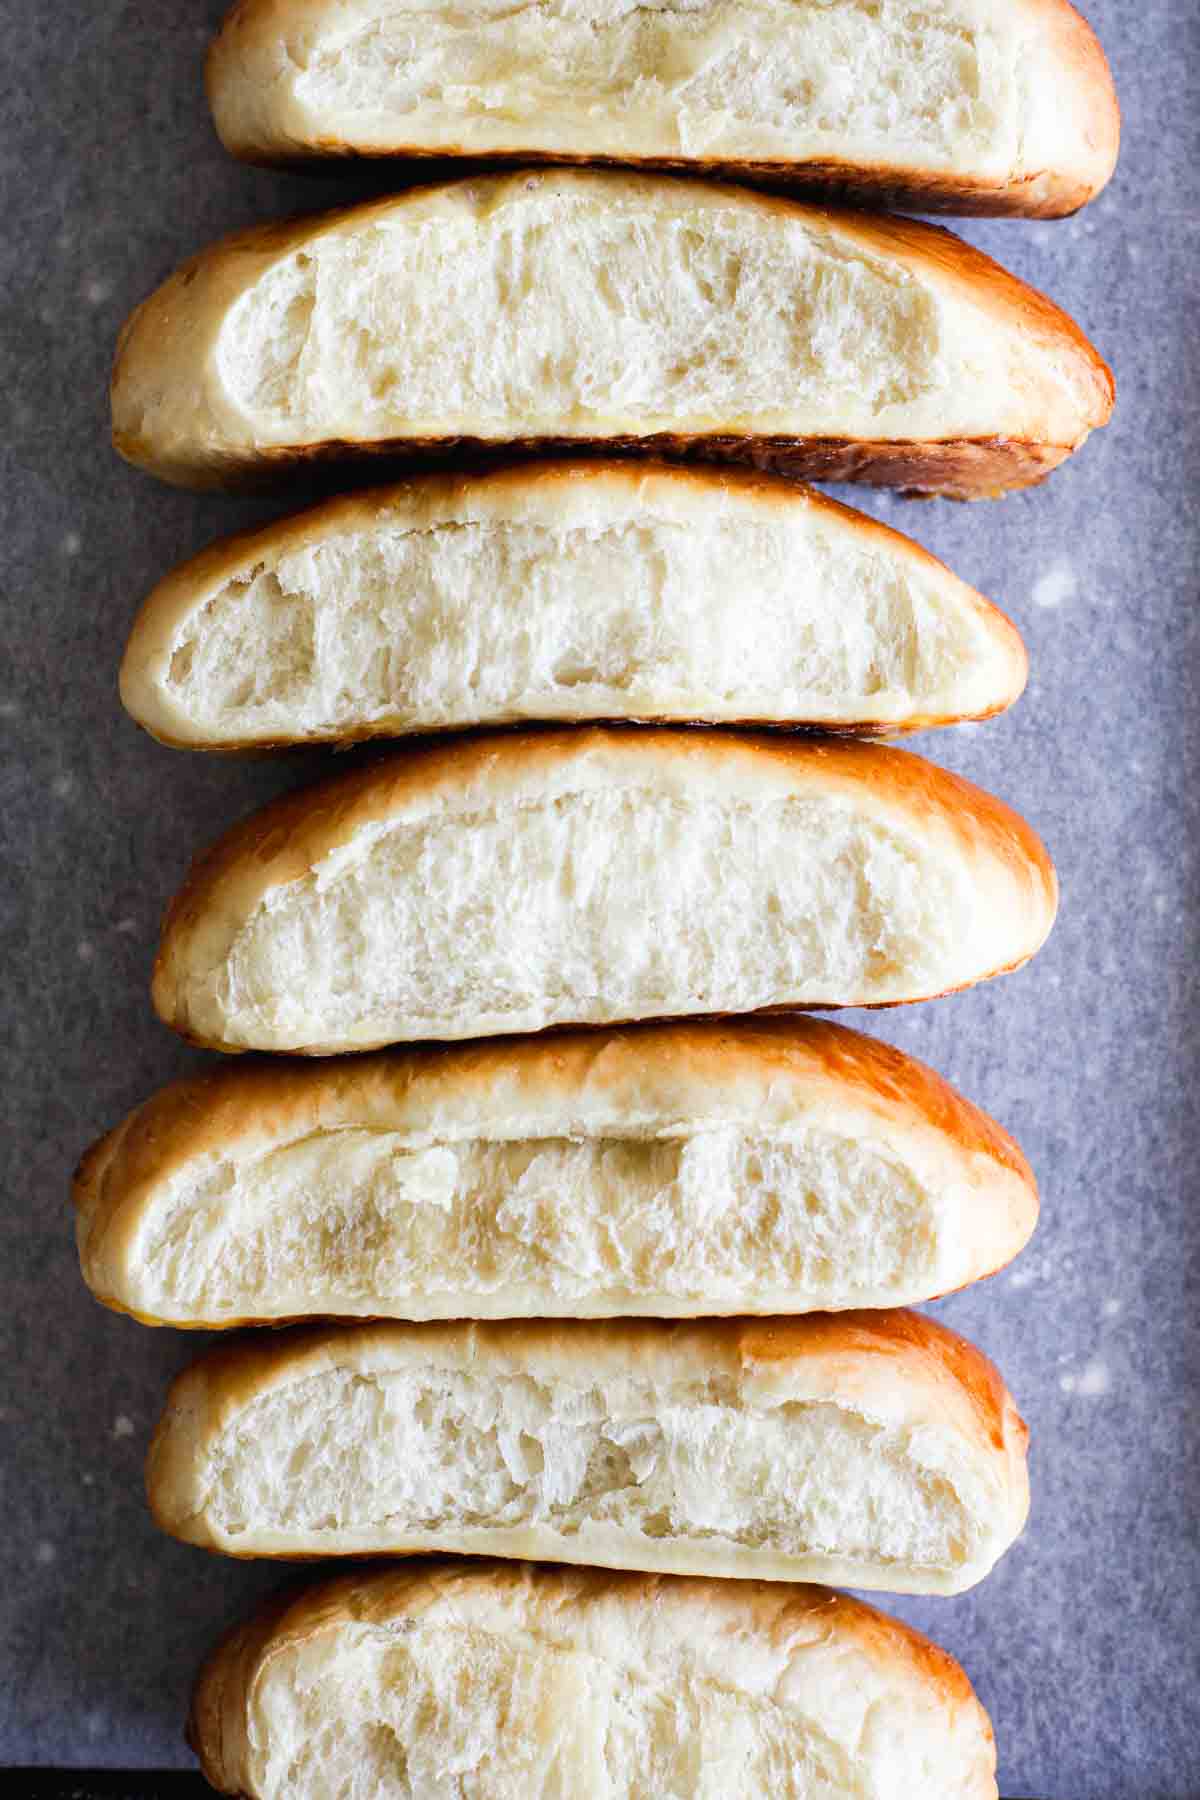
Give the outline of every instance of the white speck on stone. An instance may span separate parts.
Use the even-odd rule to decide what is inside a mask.
[[[1019,1289],[1051,1280],[1065,1265],[1059,1260],[1046,1253],[1039,1254],[1036,1249],[1026,1249],[1008,1276],[1008,1284]]]
[[[1070,562],[1064,558],[1059,558],[1035,582],[1032,594],[1033,604],[1044,609],[1056,609],[1074,598],[1078,590],[1077,578]]]
[[[39,1565],[47,1566],[55,1562],[57,1558],[57,1551],[54,1545],[48,1541],[42,1541],[36,1546],[35,1559]]]
[[[126,1415],[120,1413],[114,1421],[112,1429],[112,1438],[117,1439],[124,1439],[133,1436],[135,1431],[134,1421]]]
[[[56,798],[64,799],[70,796],[74,787],[74,779],[69,773],[56,776],[52,783],[52,793]]]
[[[91,278],[84,285],[84,296],[89,305],[96,306],[102,305],[109,297],[112,291],[111,283],[101,279]]]
[[[87,940],[82,940],[77,945],[77,957],[82,962],[89,962],[94,958],[95,952],[94,944]]]
[[[95,1476],[90,1472],[85,1472],[81,1477],[82,1485],[89,1488],[95,1485]]]
[[[138,928],[136,919],[126,916],[117,921],[115,928],[117,932],[123,935],[135,935]]]
[[[1110,1390],[1111,1378],[1106,1365],[1096,1359],[1086,1364],[1078,1374],[1066,1373],[1060,1379],[1060,1387],[1063,1392],[1089,1398],[1102,1396]]]
[[[6,699],[0,702],[0,718],[11,719],[18,717],[20,710],[18,701]]]
[[[1153,905],[1155,912],[1161,916],[1168,910],[1169,902],[1169,896],[1160,892],[1153,897]]]
[[[68,557],[73,558],[78,556],[82,549],[82,538],[79,532],[73,530],[66,533],[62,541],[62,551]]]
[[[1103,1316],[1107,1318],[1113,1318],[1119,1315],[1122,1309],[1122,1301],[1116,1297],[1109,1297],[1104,1300],[1102,1308]]]

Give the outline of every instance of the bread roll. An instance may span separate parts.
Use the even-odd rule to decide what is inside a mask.
[[[234,154],[265,162],[355,153],[605,160],[789,178],[915,209],[1057,217],[1076,209],[1104,186],[1116,161],[1120,119],[1108,65],[1091,29],[1066,0],[897,0],[870,8],[852,0],[698,0],[687,6],[606,0],[552,0],[535,6],[485,0],[465,10],[442,0],[401,11],[387,0],[239,0],[212,46],[207,83],[218,132]]]
[[[129,712],[158,739],[184,747],[210,749],[358,738],[533,721],[639,718],[810,724],[875,731],[914,729],[1003,711],[1025,685],[1025,650],[1012,623],[935,559],[883,525],[782,479],[713,469],[584,462],[512,468],[481,478],[436,477],[338,500],[214,546],[178,569],[153,592],[134,626],[122,667],[121,692]]]
[[[880,1800],[997,1800],[992,1728],[960,1666],[927,1639],[857,1600],[813,1587],[441,1562],[401,1571],[358,1572],[270,1604],[216,1648],[197,1683],[188,1735],[213,1786],[257,1800],[315,1800],[346,1792],[424,1797],[454,1793],[504,1800]]]
[[[254,228],[193,257],[135,312],[121,335],[112,387],[114,444],[127,459],[182,485],[238,485],[314,455],[600,445],[725,457],[777,465],[794,476],[858,479],[971,498],[1037,482],[1110,415],[1112,375],[1063,312],[968,245],[928,224],[826,211],[720,184],[597,170],[562,170],[465,179],[314,218]]]
[[[147,1488],[155,1521],[172,1536],[229,1555],[278,1557],[453,1552],[690,1574],[825,1582],[910,1593],[953,1594],[980,1582],[1021,1530],[1027,1511],[1026,1430],[995,1368],[965,1340],[917,1313],[884,1310],[758,1320],[359,1324],[253,1337],[205,1355],[174,1382],[147,1461]]]
[[[310,1316],[396,1318],[675,1316],[832,1310],[920,1302],[993,1272],[1021,1249],[1037,1221],[1037,1191],[1027,1163],[1008,1135],[920,1063],[857,1033],[801,1015],[790,1021],[668,1025],[302,1065],[255,1062],[179,1083],[159,1093],[89,1151],[76,1177],[77,1235],[83,1275],[100,1300],[152,1323],[216,1328]]]
[[[396,1042],[491,1036],[567,1025],[810,1006],[887,1004],[935,996],[1025,962],[1050,930],[1058,894],[1052,864],[1036,835],[998,800],[907,752],[845,740],[796,741],[719,732],[597,729],[488,736],[410,751],[285,798],[234,828],[197,862],[166,918],[152,989],[159,1016],[194,1041],[218,1049],[332,1053]]]

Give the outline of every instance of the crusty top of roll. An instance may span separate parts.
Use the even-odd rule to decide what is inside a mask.
[[[474,441],[481,444],[625,443],[645,448],[753,441],[892,450],[905,466],[898,474],[866,476],[923,486],[919,463],[965,445],[964,468],[1029,450],[1044,472],[1108,419],[1113,400],[1112,373],[1081,331],[1058,307],[970,245],[935,226],[907,219],[838,212],[731,186],[591,169],[474,177],[315,217],[258,226],[226,239],[187,261],[135,311],[121,332],[112,382],[113,439],[121,454],[168,479],[202,484],[299,456]],[[764,248],[803,237],[806,257],[825,258],[880,286],[872,301],[882,312],[919,294],[930,318],[907,326],[913,343],[888,345],[898,367],[919,374],[919,393],[864,401],[853,378],[825,373],[826,397],[809,401],[784,387],[766,401],[706,398],[712,368],[695,395],[647,394],[631,406],[621,393],[549,389],[540,397],[526,382],[520,402],[496,400],[485,418],[474,390],[481,370],[465,370],[459,397],[440,391],[419,418],[403,376],[373,386],[362,416],[350,416],[359,400],[320,384],[319,407],[307,421],[303,385],[313,377],[308,362],[267,410],[238,393],[228,342],[233,308],[298,255],[313,267],[326,253],[357,269],[391,233],[463,235],[445,255],[489,265],[506,230],[540,244],[544,232],[582,246],[588,230],[662,230],[673,219],[710,238],[718,226]],[[953,492],[992,492],[1010,483],[1010,474],[933,472],[927,485]],[[530,355],[528,333],[566,301],[539,296],[551,313],[515,307],[501,285],[496,303]],[[930,332],[948,334],[949,352],[925,342]],[[439,318],[453,332],[452,295]]]
[[[1035,1178],[1018,1146],[1002,1128],[923,1064],[886,1044],[824,1020],[798,1015],[784,1021],[692,1022],[512,1040],[440,1050],[401,1051],[301,1064],[254,1059],[179,1082],[159,1092],[92,1147],[80,1164],[74,1185],[79,1251],[85,1278],[101,1299],[152,1320],[150,1310],[129,1297],[135,1278],[149,1274],[141,1236],[160,1208],[174,1204],[214,1157],[244,1167],[283,1145],[346,1131],[385,1133],[410,1149],[473,1140],[554,1140],[708,1129],[734,1123],[761,1135],[802,1122],[885,1144],[962,1198],[952,1234],[961,1259],[954,1279],[968,1280],[1008,1260],[1031,1231],[1038,1205]],[[680,1305],[679,1312],[767,1311],[749,1291],[738,1305]]]
[[[1057,906],[1057,881],[1051,860],[1036,833],[996,797],[909,752],[848,740],[797,741],[743,732],[594,729],[483,736],[411,750],[283,798],[236,826],[198,859],[167,914],[151,988],[161,1018],[214,1047],[237,1048],[190,1018],[190,987],[221,965],[249,916],[276,890],[302,878],[361,831],[386,822],[468,813],[475,808],[537,800],[640,776],[665,795],[744,797],[758,803],[803,793],[844,798],[865,816],[891,823],[967,868],[984,901],[989,930],[1007,947],[993,966],[964,979],[977,979],[1027,960],[1048,933]],[[842,1003],[863,1003],[857,994]]]
[[[385,1644],[410,1641],[413,1632],[478,1630],[553,1654],[577,1652],[630,1675],[653,1694],[685,1668],[721,1688],[805,1715],[820,1732],[845,1737],[856,1770],[844,1800],[901,1800],[891,1777],[903,1776],[909,1753],[940,1784],[921,1800],[995,1800],[995,1749],[991,1726],[960,1665],[922,1635],[860,1601],[822,1587],[749,1581],[736,1583],[485,1561],[469,1564],[435,1561],[398,1568],[369,1568],[268,1600],[250,1621],[228,1633],[206,1661],[194,1691],[187,1736],[211,1782],[223,1791],[257,1794],[271,1746],[264,1742],[263,1696],[275,1667],[301,1654],[308,1668],[335,1680],[339,1653],[376,1636]]]
[[[133,625],[121,667],[121,696],[128,711],[159,740],[179,747],[204,749],[331,740],[534,720],[662,719],[805,724],[860,730],[912,730],[995,714],[1018,697],[1028,676],[1025,646],[1010,619],[915,541],[868,515],[795,481],[747,469],[595,458],[523,463],[482,473],[434,475],[347,494],[214,543],[173,570],[151,591]],[[649,534],[666,529],[702,557],[713,532],[766,532],[782,561],[796,624],[795,662],[778,643],[775,612],[763,607],[760,565],[750,557],[740,582],[711,577],[725,615],[741,624],[715,636],[714,657],[732,641],[772,645],[774,680],[739,673],[734,713],[713,670],[706,693],[704,645],[690,669],[670,660],[671,634],[653,641],[663,660],[652,677],[636,658],[581,681],[573,657],[555,711],[539,713],[528,702],[499,719],[474,680],[490,646],[494,657],[482,674],[502,689],[494,648],[507,627],[517,646],[539,630],[541,611],[520,588],[527,564],[510,562],[489,601],[504,623],[498,636],[480,636],[453,666],[456,683],[429,677],[425,712],[394,700],[390,717],[370,712],[370,696],[335,663],[340,608],[363,604],[354,575],[369,593],[370,568],[355,556],[398,539],[518,544],[524,531],[549,539],[532,555],[549,583],[595,623],[580,631],[602,632],[600,601],[572,587],[577,539],[632,531],[604,596],[617,609],[638,594],[639,610],[670,620],[684,596],[668,591],[642,609],[638,571],[661,566],[665,544]],[[311,684],[335,682],[347,722],[338,730],[302,717],[299,703],[272,701],[260,722],[239,706],[241,728],[217,726],[199,675],[218,618],[248,611],[262,573],[281,585],[278,614],[290,618],[312,601],[316,643]],[[962,625],[942,655],[955,665],[934,694],[921,681],[922,656],[906,657],[886,645],[901,667],[916,663],[907,685],[882,679],[870,650],[888,636],[875,614],[863,622],[862,691],[813,693],[807,710],[788,710],[788,694],[804,676],[805,622],[813,605],[845,620],[870,611],[874,589],[860,595],[863,566],[889,572],[888,593],[923,653],[936,635],[929,626],[931,605]],[[424,640],[414,643],[419,577],[396,577],[385,639],[409,684],[414,665],[444,671],[448,656],[436,606]],[[823,584],[802,558],[808,543],[827,545],[832,579]],[[221,674],[236,667],[240,681],[251,647],[220,656]],[[341,552],[323,584],[314,560],[333,548]],[[273,644],[263,645],[260,675],[269,684]],[[717,566],[724,572],[738,556],[726,545]],[[455,605],[465,605],[459,586],[449,581]],[[619,581],[627,570],[628,600]]]
[[[218,132],[232,153],[266,163],[349,153],[549,157],[721,169],[839,190],[915,209],[1060,217],[1088,201],[1111,176],[1119,140],[1119,113],[1108,64],[1090,26],[1066,0],[976,0],[932,9],[931,25],[957,26],[977,49],[980,92],[968,96],[989,110],[990,133],[961,120],[940,143],[931,129],[922,140],[900,99],[890,136],[837,110],[837,90],[799,99],[775,70],[810,66],[829,45],[805,34],[807,9],[699,5],[671,37],[671,8],[647,9],[664,37],[647,49],[611,35],[629,25],[627,12],[595,5],[548,7],[540,39],[518,36],[523,9],[483,9],[480,51],[491,49],[494,68],[446,80],[454,55],[453,9],[436,5],[426,14],[436,33],[395,41],[394,105],[378,71],[371,86],[333,79],[340,62],[387,24],[387,0],[237,0],[210,48],[205,76]],[[846,73],[905,83],[893,40],[870,41],[877,22],[859,17],[846,27],[861,60]],[[766,64],[767,94],[751,82],[723,106],[704,89],[703,76],[733,61],[739,42]],[[956,98],[952,73],[942,89],[907,97],[912,108]],[[588,32],[609,55],[601,79],[586,65]],[[538,66],[551,50],[558,53],[546,87],[537,89]]]
[[[745,1390],[782,1400],[832,1392],[887,1422],[950,1421],[980,1451],[1021,1463],[1029,1434],[997,1369],[978,1347],[930,1316],[903,1308],[785,1318],[688,1321],[556,1321],[381,1323],[305,1327],[217,1344],[175,1378],[149,1454],[148,1469],[156,1510],[163,1519],[188,1523],[196,1453],[255,1399],[327,1369],[400,1369],[444,1362],[449,1366],[480,1367],[500,1377],[531,1373],[552,1383],[557,1374],[634,1368],[654,1384],[728,1375]]]
[[[278,1140],[365,1123],[431,1143],[473,1136],[539,1137],[618,1129],[668,1117],[700,1121],[751,1119],[764,1126],[785,1122],[818,1094],[863,1106],[908,1130],[929,1130],[953,1142],[967,1157],[983,1156],[1033,1186],[1028,1160],[1008,1132],[921,1061],[878,1039],[824,1019],[798,1013],[785,1020],[688,1021],[510,1039],[432,1049],[401,1049],[311,1063],[250,1058],[178,1081],[158,1092],[89,1148],[78,1167],[72,1196],[89,1232],[108,1229],[114,1206],[132,1207],[151,1186],[210,1153],[265,1149]]]

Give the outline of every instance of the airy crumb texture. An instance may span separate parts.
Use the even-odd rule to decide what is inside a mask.
[[[156,736],[185,746],[214,747],[342,739],[532,721],[635,719],[787,722],[900,730],[987,716],[1012,702],[1025,680],[1025,652],[1016,631],[999,612],[908,539],[790,482],[729,473],[568,462],[462,481],[436,478],[334,502],[206,551],[159,585],[134,628],[121,672],[124,704]]]
[[[639,446],[769,442],[827,452],[869,477],[918,486],[928,456],[927,485],[989,493],[1054,465],[1109,416],[1112,377],[1067,316],[977,252],[929,225],[828,212],[717,184],[590,170],[475,178],[229,239],[185,265],[132,317],[122,336],[113,383],[114,439],[123,453],[171,479],[206,481],[299,455],[449,443],[620,443]]]
[[[377,1571],[319,1585],[292,1602],[277,1601],[217,1647],[196,1684],[189,1733],[210,1783],[261,1800],[325,1800],[334,1794],[420,1800],[441,1793],[519,1800],[912,1800],[996,1800],[992,1728],[961,1668],[926,1639],[857,1601],[817,1588],[485,1564],[471,1568],[447,1562],[400,1574]]]
[[[162,1091],[89,1152],[75,1182],[81,1267],[97,1296],[144,1319],[198,1327],[341,1315],[402,1318],[659,1316],[828,1310],[918,1302],[991,1272],[1019,1251],[1037,1219],[1036,1187],[1020,1151],[999,1128],[912,1059],[826,1022],[798,1018],[786,1024],[688,1025],[500,1043],[488,1050],[400,1053],[315,1066],[237,1065]]]
[[[415,752],[283,801],[237,829],[201,860],[167,920],[153,987],[159,1014],[189,1035],[218,1047],[318,1051],[706,1013],[747,1013],[779,1006],[880,1004],[933,996],[1025,961],[1049,931],[1056,901],[1054,874],[1039,840],[1002,804],[913,755],[859,743],[798,743],[714,733],[594,731],[501,736]]]
[[[980,1580],[1021,1530],[1028,1504],[1024,1428],[995,1371],[968,1345],[914,1314],[837,1314],[750,1326],[733,1321],[687,1326],[588,1323],[350,1327],[294,1337],[270,1348],[216,1351],[177,1382],[151,1449],[147,1485],[159,1522],[172,1534],[236,1556],[458,1551],[703,1574],[822,1580],[905,1592],[956,1593]]]
[[[1073,210],[1105,185],[1116,157],[1119,121],[1110,73],[1092,32],[1064,0],[942,0],[936,8],[910,0],[638,0],[485,0],[467,13],[444,0],[406,7],[381,0],[239,0],[212,46],[207,83],[219,133],[233,152],[264,161],[344,152],[579,157],[689,165],[749,166],[963,211],[998,211],[1050,216]]]

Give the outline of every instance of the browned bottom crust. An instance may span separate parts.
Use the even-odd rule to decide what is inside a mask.
[[[471,437],[382,440],[368,443],[331,440],[307,446],[265,447],[241,459],[213,457],[207,464],[182,460],[169,465],[153,446],[134,436],[114,432],[113,445],[126,460],[179,486],[237,492],[279,487],[296,468],[336,461],[358,464],[381,457],[391,458],[399,473],[451,463],[480,467],[550,455],[605,456],[621,453],[678,461],[707,460],[745,464],[799,481],[852,482],[895,488],[910,498],[940,496],[960,500],[992,499],[1038,484],[1076,448],[1002,437],[972,439],[872,441],[809,437],[658,434],[587,440],[552,437],[525,438],[502,443]]]
[[[616,729],[638,726],[684,731],[699,730],[751,731],[800,738],[850,737],[888,743],[929,730],[962,723],[981,723],[1001,715],[1010,703],[1004,702],[970,714],[913,714],[902,721],[834,720],[807,719],[800,721],[748,717],[711,719],[697,716],[687,719],[647,714],[613,716],[581,714],[569,722]],[[481,728],[496,734],[535,731],[549,722],[535,718],[480,725],[457,723],[440,726],[423,725],[410,733],[386,727],[365,726],[318,735],[265,737],[236,742],[202,742],[178,739],[137,724],[147,735],[168,748],[219,756],[262,759],[279,750],[331,749],[344,752],[363,744],[402,741],[407,745],[425,739],[446,738]]]
[[[992,182],[946,172],[909,170],[830,159],[799,162],[671,157],[646,157],[523,150],[480,153],[399,145],[386,148],[365,147],[326,137],[308,146],[273,152],[232,143],[225,145],[239,160],[259,167],[315,174],[327,174],[331,163],[352,160],[387,167],[390,175],[396,163],[417,163],[422,183],[436,167],[438,177],[454,178],[527,165],[616,167],[646,172],[667,172],[735,182],[826,203],[881,210],[980,217],[1066,218],[1081,209],[1100,190],[1097,184],[1043,170]]]

